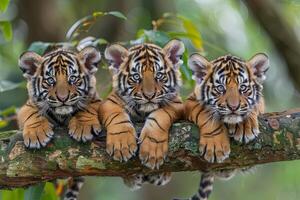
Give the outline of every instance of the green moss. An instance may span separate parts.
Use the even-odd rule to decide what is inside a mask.
[[[36,175],[40,173],[40,169],[37,169],[35,165],[32,163],[31,159],[27,158],[22,158],[22,161],[21,159],[15,160],[9,163],[6,173],[7,176],[10,177],[24,177]]]
[[[76,163],[76,169],[83,169],[87,167],[89,167],[97,169],[106,169],[106,166],[101,162],[97,162],[94,160],[87,158],[83,156],[79,156]]]
[[[260,143],[256,143],[253,145],[253,149],[258,149],[258,150],[262,148],[262,145]]]
[[[10,138],[12,136],[16,134],[17,134],[18,131],[16,130],[9,130],[11,131],[0,132],[0,140],[6,140]]]
[[[47,164],[47,170],[50,170],[48,171],[53,170],[57,170],[57,163],[54,161],[48,161]]]

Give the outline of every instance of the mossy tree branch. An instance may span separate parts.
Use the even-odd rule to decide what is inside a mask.
[[[71,176],[83,176],[87,175],[98,176],[124,176],[139,172],[154,172],[142,166],[137,158],[131,160],[127,163],[120,163],[112,160],[105,151],[105,142],[104,138],[83,144],[75,141],[69,138],[65,129],[57,129],[55,132],[55,137],[47,147],[40,150],[28,150],[24,147],[21,134],[14,131],[0,133],[0,188],[8,188],[23,187],[40,182]],[[170,147],[168,160],[159,171],[174,171],[213,170],[237,168],[259,164],[274,162],[300,159],[300,109],[291,110],[279,113],[269,113],[260,117],[260,129],[262,133],[256,140],[247,145],[240,145],[233,141],[231,146],[232,152],[229,159],[220,164],[210,164],[206,162],[199,156],[198,150],[198,130],[196,126],[186,122],[175,123],[172,128],[169,143]],[[137,129],[141,130],[141,124],[136,124]]]

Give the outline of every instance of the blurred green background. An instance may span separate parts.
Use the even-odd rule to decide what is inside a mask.
[[[287,72],[287,67],[279,52],[274,47],[273,41],[255,19],[243,2],[236,0],[96,0],[83,1],[77,0],[1,0],[0,11],[0,61],[0,124],[1,130],[16,129],[15,112],[27,99],[27,94],[23,78],[17,64],[19,55],[27,49],[33,41],[54,42],[66,42],[65,36],[70,27],[78,20],[97,11],[119,11],[126,16],[127,20],[112,16],[105,16],[96,21],[87,33],[81,33],[76,40],[90,35],[101,39],[100,48],[103,52],[107,42],[123,42],[127,44],[149,41],[161,45],[173,37],[178,37],[184,41],[187,47],[186,56],[192,52],[199,51],[210,59],[229,53],[247,59],[259,52],[266,52],[270,58],[270,68],[268,72],[264,90],[268,112],[280,111],[299,106],[300,94],[296,90]],[[296,200],[300,199],[300,161],[293,161],[262,165],[250,174],[238,175],[229,181],[216,181],[211,200],[246,200],[250,199],[265,200]],[[185,172],[183,173],[175,173],[171,182],[163,187],[157,187],[150,185],[145,185],[140,191],[132,192],[123,184],[122,178],[110,177],[89,177],[81,192],[80,200],[109,200],[120,199],[141,200],[163,200],[175,197],[187,197],[191,195],[197,190],[199,178],[199,172]],[[296,34],[300,37],[300,1],[294,0],[274,0],[270,3],[276,4],[285,21]],[[106,96],[110,90],[108,70],[104,67],[97,72],[98,82],[98,90],[102,97]],[[182,69],[184,81],[182,92],[184,98],[191,92],[194,84],[190,78],[188,68],[184,65]],[[0,200],[8,200],[23,199],[24,190],[20,189],[12,191],[0,191]],[[47,183],[42,198],[47,199],[57,199],[54,195],[54,189],[52,184]],[[9,3],[5,10],[5,2]]]

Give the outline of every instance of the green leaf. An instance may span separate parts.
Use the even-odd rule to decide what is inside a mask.
[[[183,64],[180,69],[181,69],[181,71],[183,75],[183,79],[189,81],[193,80],[192,79],[191,76],[192,78],[192,73],[188,66],[188,55],[187,51],[185,51],[182,58],[183,62]]]
[[[170,39],[170,37],[165,33],[161,31],[149,30],[142,30],[144,31],[139,31],[138,35],[139,33],[140,38],[144,38],[144,42],[148,42],[158,44],[156,45],[162,46],[166,44]]]
[[[10,191],[8,190],[2,190],[2,200],[20,200],[24,198],[24,189],[15,189]]]
[[[28,50],[31,51],[33,51],[40,55],[43,55],[46,50],[48,49],[51,44],[50,43],[40,42],[33,42],[30,46]]]
[[[44,189],[45,183],[42,183],[38,184],[34,186],[32,186],[25,190],[25,193],[24,200],[40,200]]]
[[[48,181],[45,185],[44,191],[42,195],[41,200],[59,200],[59,198],[56,194],[56,190],[54,184],[49,182]]]
[[[0,23],[0,27],[3,33],[3,36],[6,41],[10,41],[12,38],[12,27],[10,22],[6,21],[1,21]]]
[[[121,12],[115,11],[111,11],[109,12],[108,13],[108,14],[122,19],[127,20],[127,17],[123,14]]]
[[[4,80],[0,80],[0,92],[4,92],[18,88],[22,86],[24,86],[22,85],[26,82],[15,83],[10,81]]]
[[[191,40],[192,39],[197,39],[198,37],[192,34],[191,34],[184,32],[175,32],[171,31],[167,33],[170,37],[175,38],[186,38]]]
[[[185,17],[181,15],[176,16],[181,20],[184,28],[188,35],[190,35],[190,39],[194,46],[199,50],[203,51],[203,41],[201,37],[201,33],[199,32],[197,28],[193,23],[192,21]]]
[[[5,12],[8,7],[10,0],[0,0],[0,10],[1,12]]]
[[[6,127],[9,123],[10,120],[5,117],[7,117],[11,116],[15,114],[16,114],[16,108],[14,106],[10,106],[12,107],[9,107],[1,111],[0,112],[0,128],[2,128]],[[1,132],[0,134],[1,136]]]
[[[8,121],[4,120],[1,120],[1,117],[0,119],[0,129],[6,127],[8,125]]]
[[[0,139],[3,139],[1,140],[6,139],[7,139],[16,134],[18,132],[15,130],[9,130],[11,131],[6,131],[0,132]]]
[[[0,110],[0,115],[4,117],[10,116],[11,115],[16,114],[16,107],[15,106],[11,106],[7,108],[1,111]]]
[[[104,44],[108,44],[108,41],[102,38],[100,38],[96,40],[96,43],[100,45]]]
[[[122,19],[127,19],[122,13],[115,11],[107,12],[103,12],[97,11],[99,12],[95,12],[91,15],[86,16],[82,18],[75,22],[67,32],[66,37],[67,40],[69,41],[73,41],[77,38],[78,38],[81,33],[85,33],[89,31],[90,29],[95,23],[99,18],[107,15],[111,15]]]

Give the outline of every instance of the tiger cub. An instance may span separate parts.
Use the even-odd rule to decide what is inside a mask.
[[[105,127],[107,131],[106,151],[112,156],[114,160],[123,161],[129,160],[137,152],[137,144],[139,144],[139,158],[144,165],[152,169],[160,167],[163,163],[168,151],[168,133],[172,123],[180,118],[184,108],[180,97],[178,93],[181,82],[179,67],[182,63],[181,57],[185,50],[184,45],[180,40],[171,40],[162,48],[152,44],[143,44],[134,46],[128,49],[118,44],[114,44],[108,47],[105,51],[105,57],[110,63],[109,69],[111,70],[113,77],[113,91],[104,102],[102,107],[102,123]],[[133,125],[134,122],[145,122],[140,135],[137,135],[136,131]]]
[[[53,128],[59,126],[68,126],[70,136],[78,141],[84,142],[93,138],[93,134],[97,135],[101,130],[101,126],[99,120],[98,113],[100,102],[95,88],[96,80],[94,75],[97,70],[97,65],[100,61],[101,57],[100,53],[94,47],[87,47],[79,52],[61,49],[52,51],[42,56],[30,51],[23,53],[20,57],[19,64],[25,78],[27,78],[27,86],[29,98],[26,104],[20,110],[18,114],[18,120],[19,126],[23,133],[24,143],[27,148],[38,148],[46,146],[54,134]]]
[[[262,53],[258,53],[249,60],[245,61],[240,58],[234,56],[228,55],[220,57],[210,62],[205,58],[198,54],[191,55],[189,59],[189,66],[193,73],[193,77],[196,82],[194,93],[188,99],[185,103],[186,119],[193,122],[198,125],[200,132],[199,150],[201,155],[209,162],[222,162],[229,156],[230,152],[229,136],[240,142],[247,143],[256,138],[259,134],[258,115],[264,112],[264,100],[262,94],[263,87],[262,85],[266,77],[265,74],[269,66],[269,61],[268,56]],[[190,199],[195,200],[206,200],[211,193],[214,177],[220,178],[225,177],[231,177],[237,172],[234,170],[225,171],[212,173],[208,172],[202,175],[198,192]],[[248,169],[242,169],[238,171],[245,171]]]
[[[117,44],[109,46],[105,51],[105,57],[110,63],[110,67],[113,77],[113,91],[101,106],[102,122],[107,131],[106,151],[116,160],[125,162],[135,155],[139,145],[139,158],[144,165],[152,169],[160,167],[163,163],[168,151],[168,138],[169,130],[173,122],[181,118],[184,108],[180,97],[178,93],[181,82],[181,76],[179,68],[182,63],[181,57],[185,49],[183,43],[178,40],[171,40],[162,48],[152,44],[145,44],[137,45],[127,49]],[[125,178],[124,183],[134,189],[139,189],[143,183],[150,183],[158,185],[163,185],[170,181],[170,173],[163,173],[158,175],[154,175],[136,174]],[[144,125],[139,136],[132,124],[136,122],[144,122]]]

